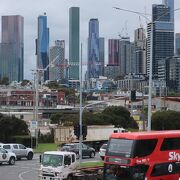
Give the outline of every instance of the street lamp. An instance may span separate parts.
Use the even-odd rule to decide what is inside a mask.
[[[39,96],[38,86],[39,84],[39,74],[40,72],[44,72],[44,71],[48,70],[49,67],[53,65],[53,64],[57,59],[59,56],[57,56],[43,69],[38,68],[37,64],[36,63],[35,78],[35,110],[34,114],[35,112],[34,118],[35,116],[36,125],[36,129],[35,133],[36,139],[36,149],[38,145],[38,112]]]

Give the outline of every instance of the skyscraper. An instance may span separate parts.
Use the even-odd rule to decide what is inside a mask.
[[[80,19],[79,7],[71,7],[69,10],[69,65],[70,63],[69,72],[69,79],[79,80],[79,64],[80,56],[79,58],[80,42],[80,38],[79,34],[80,28],[79,17]]]
[[[146,41],[145,32],[144,28],[139,28],[135,30],[134,42],[135,46],[135,54],[136,58],[135,56],[136,61],[135,64],[136,68],[135,72],[138,74],[146,74]]]
[[[170,21],[173,22],[174,22],[174,0],[163,0],[162,3],[170,8]]]
[[[159,15],[153,15],[153,33],[152,31],[153,37],[153,44],[151,45],[151,24],[152,23],[148,24],[148,28],[147,47],[147,72],[149,75],[150,55],[151,47],[152,45],[152,60],[153,58],[152,67],[152,73],[153,77],[158,77],[158,62],[165,58],[170,57],[172,57],[174,54],[174,22],[170,20],[174,18],[172,16],[171,18],[170,8],[172,12],[173,11],[175,11],[170,7],[166,5],[153,5],[153,12],[155,12],[154,9],[156,9],[156,12],[160,12]],[[164,11],[164,16],[162,13],[161,11],[163,7],[164,8],[163,13]],[[172,1],[174,0],[170,0]]]
[[[54,66],[49,68],[49,79],[52,80],[61,80],[65,78],[65,70],[67,67],[65,63],[65,41],[63,40],[56,40],[54,46],[50,47],[50,51],[49,56],[50,62],[58,56],[58,57],[54,63]]]
[[[108,58],[108,65],[113,65],[118,66],[119,64],[119,54],[120,56],[119,51],[119,39],[109,39],[108,42],[108,53],[109,51]]]
[[[98,19],[90,19],[89,24],[89,28],[88,45],[88,78],[98,78],[100,74],[100,63],[99,46],[99,23]]]
[[[89,24],[89,28],[88,45],[88,78],[100,78],[98,77],[104,75],[104,38],[100,37],[99,36],[99,23],[98,19],[90,19]]]
[[[176,33],[175,40],[175,54],[178,56],[180,56],[180,33]]]
[[[105,41],[103,37],[100,37],[99,40],[99,59],[100,57],[99,61],[100,65],[99,66],[99,74],[100,76],[104,76],[104,67],[105,61],[104,63],[105,59]]]
[[[41,69],[43,69],[47,67],[49,63],[49,28],[47,26],[47,17],[45,12],[44,15],[42,15],[38,16],[38,30],[37,47],[37,67]],[[49,69],[44,72],[44,81],[49,80]]]
[[[9,82],[14,81],[22,81],[24,77],[24,50],[24,19],[22,16],[16,15],[14,16],[2,16],[2,42],[0,48],[0,78],[7,77],[9,78]]]
[[[125,75],[129,72],[130,65],[131,55],[131,47],[130,38],[128,37],[122,37],[120,40],[119,45],[120,61],[120,75],[124,76]]]

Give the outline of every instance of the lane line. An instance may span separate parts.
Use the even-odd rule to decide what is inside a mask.
[[[34,171],[32,170],[28,170],[30,171],[25,171],[20,173],[18,177],[19,177],[20,180],[24,180],[26,179],[22,178],[22,174],[23,175],[27,173]]]

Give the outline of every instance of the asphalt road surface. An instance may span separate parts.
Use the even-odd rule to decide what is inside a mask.
[[[20,161],[16,161],[16,164],[14,165],[10,165],[3,163],[5,164],[0,165],[0,180],[38,180],[38,170],[40,165],[39,160],[39,155],[36,154],[33,159],[34,160],[21,159]],[[82,162],[89,161],[99,161],[100,159],[99,155],[97,152],[95,158],[89,159],[90,158],[84,159],[83,158]]]

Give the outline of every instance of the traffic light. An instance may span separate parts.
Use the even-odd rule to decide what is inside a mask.
[[[136,99],[136,90],[131,90],[131,101],[135,101]]]
[[[83,140],[86,140],[87,132],[87,125],[82,125],[82,130]]]
[[[78,140],[80,136],[80,126],[81,125],[77,124],[75,125],[74,126],[74,134],[77,138]]]

